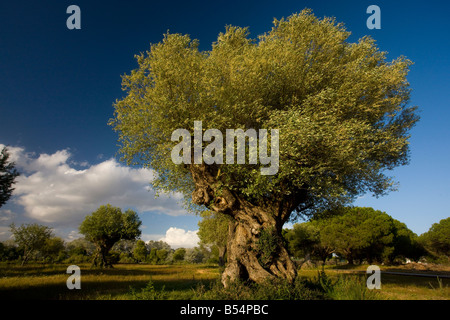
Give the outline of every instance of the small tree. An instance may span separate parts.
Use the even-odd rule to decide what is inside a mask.
[[[18,248],[17,244],[12,240],[10,239],[3,242],[0,242],[0,261],[11,261],[19,259],[20,256],[23,256],[23,249]]]
[[[149,253],[149,252],[146,245],[144,241],[140,240],[139,239],[136,243],[136,244],[133,251],[133,257],[139,262],[147,261],[146,260]]]
[[[163,264],[167,259],[169,253],[167,249],[160,249],[156,251],[157,262],[161,264]]]
[[[0,153],[0,207],[2,207],[11,196],[14,189],[12,186],[16,181],[16,177],[20,175],[15,168],[15,164],[13,162],[9,162],[9,154],[5,146]]]
[[[334,249],[326,244],[321,237],[321,230],[324,225],[321,221],[311,221],[299,224],[295,224],[291,230],[286,230],[284,237],[287,241],[289,250],[295,257],[311,257],[320,259],[324,265],[327,259],[334,251]]]
[[[227,249],[227,245],[229,225],[232,221],[228,216],[224,214],[211,211],[205,211],[200,214],[203,219],[198,223],[199,229],[197,234],[200,239],[200,243],[206,245],[213,246],[217,247],[218,255],[218,262],[220,267],[225,266],[225,257]]]
[[[186,262],[195,264],[203,262],[205,256],[202,250],[198,247],[194,247],[186,250],[185,259]]]
[[[421,240],[424,244],[429,250],[438,254],[445,255],[448,257],[450,256],[450,216],[449,218],[443,219],[438,223],[434,223],[431,227],[428,232],[425,233],[420,236]]]
[[[182,248],[177,248],[179,249],[176,249],[173,255],[173,261],[175,262],[179,262],[183,261],[186,253],[186,249]]]
[[[139,228],[142,222],[140,220],[136,212],[129,210],[122,213],[121,208],[113,207],[109,204],[105,206],[102,206],[90,215],[85,218],[79,228],[80,233],[85,235],[86,239],[94,243],[98,248],[93,260],[93,266],[106,267],[113,267],[107,257],[110,250],[115,243],[122,239],[132,240],[137,238],[140,236],[141,232]]]
[[[151,248],[148,256],[148,261],[153,264],[156,264],[158,262],[158,258],[157,253],[158,249],[154,248]]]
[[[403,257],[404,258],[408,258],[417,262],[422,256],[426,255],[426,251],[422,244],[419,241],[419,237],[413,232],[403,223],[395,219],[393,219],[395,229],[394,236],[394,251],[393,258]]]
[[[394,232],[395,228],[392,217],[383,212],[374,210],[373,208],[351,207],[347,207],[344,214],[328,219],[321,230],[321,238],[324,244],[335,249],[337,253],[345,257],[351,265],[355,259],[361,259],[365,258],[370,262],[375,259],[378,260],[391,260],[394,250]]]
[[[12,223],[10,227],[12,233],[14,237],[14,240],[21,249],[23,249],[22,266],[30,259],[32,255],[38,252],[41,248],[45,246],[47,241],[51,238],[52,234],[51,228],[42,225],[34,224],[29,224],[27,225],[23,224],[18,228]]]
[[[64,240],[59,237],[52,237],[46,240],[44,245],[41,249],[40,251],[45,261],[51,262],[55,262],[63,260],[66,257],[65,246]]]

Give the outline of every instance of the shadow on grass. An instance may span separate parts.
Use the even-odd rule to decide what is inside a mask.
[[[0,300],[90,300],[105,299],[109,300],[114,299],[132,299],[131,293],[132,289],[138,290],[144,289],[150,280],[114,281],[107,280],[93,281],[81,281],[81,289],[68,289],[65,282],[60,284],[49,284],[43,283],[38,286],[31,286],[20,288],[0,288]],[[216,280],[159,280],[153,281],[156,290],[163,290],[167,292],[174,291],[178,291],[184,299],[188,298],[194,291],[197,286],[202,285],[208,287]]]
[[[129,276],[142,276],[163,275],[180,274],[193,269],[188,266],[180,265],[134,265],[129,265],[119,264],[112,268],[94,268],[89,265],[81,264],[79,266],[83,275],[92,275]],[[0,267],[0,277],[42,276],[50,276],[66,274],[66,271],[69,264],[54,264],[50,265],[40,264],[32,264],[23,266],[15,264],[2,264]],[[216,269],[216,266],[201,266],[201,269]]]

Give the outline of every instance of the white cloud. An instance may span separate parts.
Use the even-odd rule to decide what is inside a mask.
[[[67,228],[72,227],[76,229],[86,215],[91,213],[101,205],[108,203],[123,209],[132,208],[140,213],[153,211],[174,216],[186,214],[185,210],[179,205],[180,195],[169,196],[161,195],[157,198],[149,186],[150,181],[156,177],[154,171],[147,169],[138,169],[123,166],[113,159],[105,160],[97,164],[91,165],[83,162],[83,170],[78,170],[72,166],[76,163],[69,161],[71,155],[68,150],[63,150],[50,154],[36,154],[27,152],[22,147],[8,147],[11,157],[21,174],[17,179],[13,196],[10,201],[23,211],[19,212],[14,208],[14,215],[29,218],[44,223]],[[0,211],[0,221],[11,217],[11,210],[3,207]],[[1,143],[0,149],[4,147]]]
[[[185,248],[192,248],[198,246],[199,238],[197,234],[198,230],[194,231],[186,230],[179,228],[174,227],[170,227],[166,232],[165,236],[158,240],[161,240],[169,244],[174,249],[182,247]]]

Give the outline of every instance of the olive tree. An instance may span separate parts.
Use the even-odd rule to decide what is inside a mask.
[[[15,168],[14,162],[10,162],[9,159],[10,155],[6,147],[3,147],[0,153],[0,207],[4,205],[10,198],[14,190],[13,186],[16,182],[16,178],[19,176],[19,172]]]
[[[201,244],[207,245],[212,247],[216,247],[218,252],[218,263],[221,268],[225,265],[225,258],[227,245],[228,235],[228,229],[230,221],[229,217],[223,214],[209,211],[205,211],[200,214],[203,219],[198,223],[199,229],[197,233]]]
[[[124,162],[154,169],[158,177],[151,183],[156,190],[182,193],[193,209],[198,207],[229,215],[233,222],[228,239],[226,268],[222,275],[224,286],[229,280],[246,279],[258,282],[279,277],[291,280],[296,277],[296,269],[283,245],[281,234],[283,224],[294,216],[307,216],[315,210],[352,201],[357,195],[368,192],[381,195],[394,189],[395,183],[385,171],[407,163],[409,130],[417,120],[414,107],[408,106],[410,91],[406,77],[412,61],[402,57],[389,62],[370,37],[364,37],[356,43],[348,42],[349,32],[332,18],[319,19],[308,9],[284,19],[275,20],[271,30],[255,39],[250,38],[248,28],[228,26],[208,51],[199,51],[199,42],[186,35],[166,33],[162,42],[151,45],[150,50],[137,56],[138,68],[123,76],[124,97],[116,101],[114,117],[109,122],[118,133]],[[225,134],[227,129],[244,130],[244,137],[256,132],[260,159],[246,155],[244,161],[234,161],[238,146],[221,143],[217,132]],[[267,162],[260,156],[271,151],[278,159],[278,166],[273,174],[263,174],[262,169],[267,169]],[[181,163],[172,159],[174,147],[182,143],[187,144]],[[220,163],[220,155],[226,154],[227,148],[232,148],[233,161]],[[184,129],[183,141],[172,141],[172,134],[179,129]],[[200,121],[203,138],[200,142],[196,137]],[[255,146],[251,139],[240,145]]]
[[[10,225],[11,232],[14,238],[14,242],[23,250],[22,265],[23,265],[36,253],[45,246],[47,242],[52,236],[52,230],[50,227],[33,223],[34,224],[23,224],[19,227],[16,227],[14,223]]]
[[[112,267],[112,263],[108,260],[108,254],[114,244],[120,240],[135,240],[142,234],[139,228],[142,222],[140,220],[136,212],[130,209],[124,212],[120,208],[109,205],[100,206],[100,207],[90,215],[86,216],[79,228],[80,233],[84,235],[87,240],[92,242],[97,246],[97,250],[93,258],[93,265],[101,267]]]

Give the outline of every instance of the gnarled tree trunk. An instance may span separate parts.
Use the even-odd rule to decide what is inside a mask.
[[[286,201],[278,206],[259,206],[253,204],[220,185],[216,179],[217,174],[211,166],[201,165],[192,165],[190,168],[196,187],[192,195],[193,202],[199,205],[204,205],[212,210],[230,215],[234,219],[230,222],[227,249],[227,264],[222,276],[222,283],[226,286],[230,281],[243,280],[250,280],[259,283],[267,279],[282,278],[292,281],[296,276],[296,269],[285,248],[281,236],[282,226],[289,216],[293,204]]]
[[[296,269],[283,245],[281,235],[281,225],[277,224],[266,212],[253,208],[253,210],[243,210],[248,213],[238,213],[235,217],[236,220],[230,223],[229,229],[228,248],[228,263],[222,275],[222,283],[226,286],[228,281],[243,280],[250,280],[258,282],[277,277],[292,280],[296,277]],[[255,211],[250,214],[249,211]]]
[[[113,267],[110,260],[109,262],[108,256],[110,249],[111,251],[112,245],[110,244],[100,244],[102,245],[98,245],[95,255],[93,259],[92,264],[93,267],[108,268],[113,268]]]

